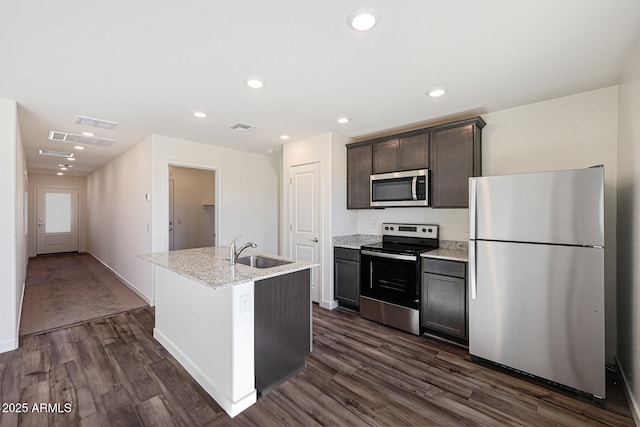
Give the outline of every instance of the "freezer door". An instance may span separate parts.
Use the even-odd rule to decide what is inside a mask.
[[[479,241],[470,243],[475,245],[470,261],[474,266],[470,283],[476,287],[475,299],[471,298],[469,309],[469,353],[473,355],[604,398],[605,392],[604,285],[604,249],[500,242]]]
[[[514,175],[471,178],[470,185],[470,239],[549,243],[592,246],[604,246],[604,167]]]

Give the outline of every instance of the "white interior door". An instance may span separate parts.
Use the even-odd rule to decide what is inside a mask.
[[[36,215],[36,254],[46,254],[78,251],[78,189],[71,189],[37,188]]]
[[[320,238],[321,234],[319,172],[319,163],[313,163],[299,166],[292,166],[290,170],[291,212],[291,220],[290,231],[291,241],[290,248],[292,257],[302,260],[312,261],[318,263],[320,262]],[[320,302],[320,269],[314,267],[311,271],[311,297],[314,302]]]

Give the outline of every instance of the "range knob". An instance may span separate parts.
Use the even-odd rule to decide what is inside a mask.
[[[387,230],[388,232],[389,228],[388,226],[387,226],[385,226],[385,230]]]
[[[428,231],[430,233],[434,232],[433,231],[433,229],[429,228]]]
[[[390,230],[393,231],[394,229],[393,225],[391,228],[390,226]]]
[[[428,231],[427,230],[426,228],[422,228],[422,232],[424,233]]]

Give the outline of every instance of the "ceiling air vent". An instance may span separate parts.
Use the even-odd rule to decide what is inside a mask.
[[[53,141],[57,141],[74,143],[94,145],[105,147],[112,145],[116,141],[108,139],[92,137],[88,137],[83,135],[73,134],[64,132],[54,131],[49,131],[49,139]]]
[[[73,157],[73,153],[69,152],[67,152],[48,150],[40,149],[38,154],[52,156],[70,158],[68,157]]]
[[[116,128],[118,124],[117,122],[93,118],[82,116],[76,116],[76,120],[75,123],[86,126],[90,126],[99,128],[112,130]]]
[[[234,130],[241,131],[249,131],[257,129],[255,126],[248,124],[239,122],[229,126],[229,128]]]

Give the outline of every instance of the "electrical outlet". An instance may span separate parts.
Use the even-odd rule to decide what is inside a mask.
[[[245,294],[240,296],[239,301],[240,305],[239,309],[239,313],[242,314],[247,313],[251,311],[251,295],[249,294]]]

